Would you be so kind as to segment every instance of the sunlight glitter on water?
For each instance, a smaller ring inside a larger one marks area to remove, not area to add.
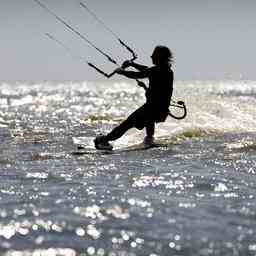
[[[186,83],[180,82],[175,89],[175,99],[184,99],[189,111],[186,120],[177,121],[168,118],[166,123],[157,125],[156,138],[167,147],[121,153],[116,151],[106,155],[96,152],[77,156],[72,154],[77,149],[73,142],[82,138],[88,139],[93,146],[93,139],[97,133],[109,131],[144,101],[144,92],[130,84],[116,84],[108,90],[105,89],[113,84],[98,85],[85,83],[47,84],[11,86],[4,89],[10,99],[6,104],[5,99],[0,101],[0,123],[4,125],[4,129],[0,129],[0,157],[1,173],[0,196],[1,208],[0,245],[4,255],[61,255],[132,256],[145,255],[149,256],[190,255],[208,256],[213,255],[249,255],[255,253],[255,181],[254,176],[256,172],[255,155],[255,86],[246,85],[244,90],[241,83],[195,82]],[[116,148],[143,141],[144,131],[132,130],[114,144]]]
[[[70,249],[60,248],[52,249],[54,248],[51,248],[47,249],[40,249],[32,251],[12,251],[12,250],[2,255],[5,256],[76,256],[77,254],[74,250]]]

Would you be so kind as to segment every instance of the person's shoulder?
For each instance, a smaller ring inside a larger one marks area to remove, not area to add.
[[[172,74],[173,76],[174,72],[170,64],[169,66],[166,67],[166,70],[167,72]]]

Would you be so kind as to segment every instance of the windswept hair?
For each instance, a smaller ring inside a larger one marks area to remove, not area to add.
[[[173,63],[173,59],[174,57],[172,52],[168,47],[161,45],[157,45],[154,50],[154,52],[156,52],[159,57],[161,61],[162,62],[169,63],[171,65]]]

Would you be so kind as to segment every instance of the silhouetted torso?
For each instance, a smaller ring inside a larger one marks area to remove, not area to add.
[[[140,79],[149,78],[149,86],[146,94],[147,98],[146,104],[148,104],[157,109],[162,111],[168,109],[172,95],[173,89],[173,81],[174,77],[173,72],[169,64],[153,66],[152,67],[140,66],[141,71],[137,72],[131,71],[125,71],[125,76],[135,79]]]
[[[165,109],[169,107],[170,102],[173,90],[173,72],[169,66],[167,65],[163,65],[165,66],[154,66],[144,71],[148,74],[149,82],[149,86],[146,96],[147,94],[147,103],[150,104],[154,105],[156,107],[161,109]]]

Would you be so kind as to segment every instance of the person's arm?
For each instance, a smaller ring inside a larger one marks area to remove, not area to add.
[[[146,69],[142,71],[127,71],[122,68],[117,68],[115,72],[118,74],[123,75],[129,78],[134,79],[141,79],[149,77],[149,68]]]
[[[122,68],[125,69],[128,67],[132,67],[140,71],[144,71],[144,70],[148,69],[148,67],[144,65],[139,64],[129,60],[125,61],[122,65]]]
[[[134,62],[132,62],[130,66],[140,71],[144,71],[144,70],[148,69],[148,67],[144,65],[139,64]]]

